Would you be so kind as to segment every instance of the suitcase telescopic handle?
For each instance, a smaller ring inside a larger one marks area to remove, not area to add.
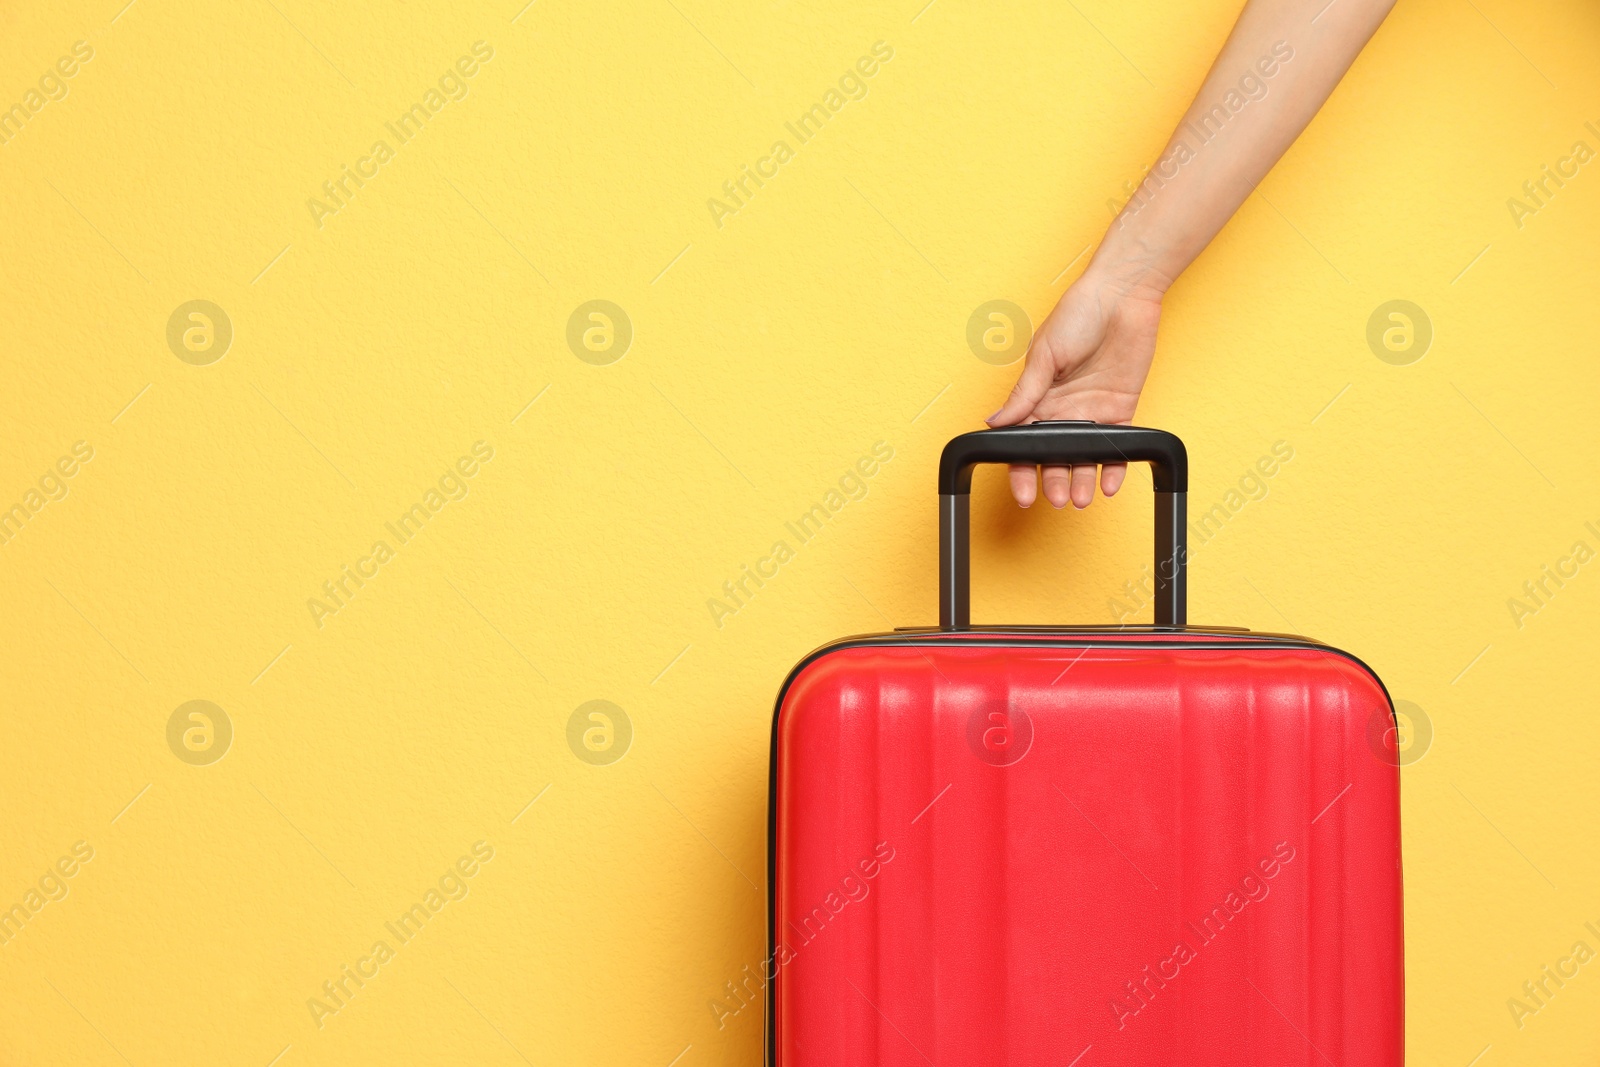
[[[942,453],[939,472],[940,516],[940,629],[970,630],[970,497],[973,469],[980,463],[1060,465],[1148,462],[1151,466],[1156,499],[1154,551],[1156,625],[1180,627],[1186,624],[1186,501],[1188,470],[1186,449],[1177,435],[1157,429],[1079,421],[1043,421],[1030,424],[966,433],[951,440]]]

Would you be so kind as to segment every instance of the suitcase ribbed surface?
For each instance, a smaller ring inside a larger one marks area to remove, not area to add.
[[[1007,645],[953,641],[843,646],[812,659],[785,688],[775,729],[773,1050],[781,1067],[1002,1064],[1389,1067],[1402,1061],[1402,957],[1398,771],[1381,742],[1391,704],[1374,676],[1350,657],[1310,644],[1271,647],[1247,640],[1107,640],[1065,648],[1044,638],[1016,637]]]

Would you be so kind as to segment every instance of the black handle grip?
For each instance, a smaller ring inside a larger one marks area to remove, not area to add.
[[[970,630],[970,494],[973,469],[980,463],[1059,465],[1150,462],[1156,496],[1155,526],[1156,625],[1180,627],[1186,624],[1186,500],[1188,469],[1186,449],[1180,439],[1169,432],[1148,428],[1075,421],[1046,422],[966,433],[951,440],[942,452],[939,474],[940,512],[940,628],[947,630]]]

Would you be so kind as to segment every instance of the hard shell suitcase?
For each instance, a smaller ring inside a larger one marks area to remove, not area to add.
[[[1354,657],[1305,638],[1185,625],[1187,452],[1176,436],[1157,430],[1086,423],[1042,423],[961,435],[948,444],[940,461],[940,627],[850,638],[819,648],[795,668],[779,693],[773,725],[769,820],[769,956],[766,962],[767,1062],[775,1067],[960,1067],[964,1065],[1318,1067],[1393,1067],[1403,1061],[1403,975],[1398,763],[1391,701],[1376,674]],[[1110,628],[971,627],[968,600],[968,502],[975,463],[1100,463],[1149,461],[1156,492],[1156,626]]]

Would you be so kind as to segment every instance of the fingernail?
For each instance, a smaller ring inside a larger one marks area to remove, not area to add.
[[[984,419],[985,423],[992,423],[993,421],[1003,410],[1003,407]]]

